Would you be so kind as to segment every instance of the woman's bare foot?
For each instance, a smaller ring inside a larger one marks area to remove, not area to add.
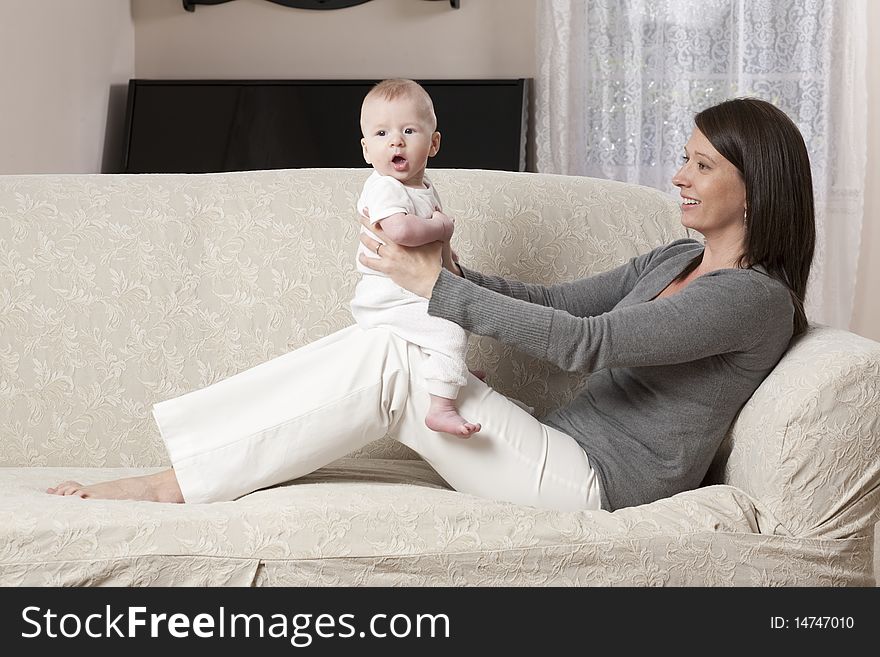
[[[173,469],[169,469],[154,474],[120,479],[86,486],[74,481],[65,481],[54,487],[47,489],[46,493],[63,496],[74,496],[86,499],[124,499],[172,503],[183,503],[184,501]]]
[[[431,404],[425,419],[426,426],[434,431],[455,435],[466,439],[481,429],[481,424],[468,422],[459,414],[455,405],[455,400],[437,396],[431,395]]]

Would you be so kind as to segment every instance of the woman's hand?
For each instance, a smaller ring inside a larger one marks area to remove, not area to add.
[[[426,299],[430,299],[434,285],[440,273],[443,245],[449,243],[435,242],[416,247],[403,247],[389,240],[384,234],[380,225],[372,225],[368,218],[360,217],[361,223],[380,238],[382,243],[365,233],[360,233],[360,240],[368,250],[378,254],[380,258],[371,258],[362,253],[359,257],[360,263],[370,269],[387,274],[396,284]]]
[[[442,242],[442,266],[458,276],[463,276],[461,270],[458,266],[458,257],[451,247],[451,239],[454,232],[455,222],[454,218],[448,216],[438,209],[433,212],[432,219],[441,222],[448,227],[448,231]]]
[[[454,232],[455,224],[454,219],[439,210],[435,210],[431,217],[431,221],[437,222],[443,229],[443,233],[438,241],[446,242],[450,242]]]
[[[442,263],[443,267],[458,276],[464,276],[458,264],[459,259],[458,256],[451,247],[451,243],[447,241],[442,243]]]

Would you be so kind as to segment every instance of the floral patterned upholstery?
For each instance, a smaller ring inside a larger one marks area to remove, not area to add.
[[[555,513],[475,498],[451,490],[423,461],[400,444],[385,438],[303,479],[222,504],[181,506],[58,498],[42,492],[64,478],[95,481],[167,466],[167,458],[149,412],[152,404],[218,380],[349,325],[348,303],[355,284],[356,198],[368,169],[322,169],[183,175],[0,176],[0,541],[0,584],[67,585],[227,584],[414,585],[873,585],[873,529],[880,502],[880,344],[818,325],[799,339],[743,409],[702,488],[640,507],[608,512]],[[595,273],[684,234],[675,200],[653,189],[586,178],[489,171],[436,170],[431,173],[447,211],[457,218],[455,246],[464,263],[482,271],[547,283]],[[582,379],[477,336],[471,338],[470,365],[489,371],[489,383],[542,412],[568,400]]]

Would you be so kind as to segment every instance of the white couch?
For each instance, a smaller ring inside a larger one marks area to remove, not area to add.
[[[233,502],[194,506],[48,496],[43,489],[69,477],[86,483],[155,470],[169,463],[149,412],[152,404],[213,382],[349,325],[357,229],[353,207],[368,170],[292,170],[200,175],[106,175],[0,176],[0,585],[873,585],[874,524],[880,519],[880,345],[844,331],[816,326],[798,340],[742,411],[703,488],[619,512],[552,513],[452,492],[424,461],[386,438],[299,481],[254,493]],[[583,178],[485,171],[435,170],[432,177],[457,225],[456,247],[464,262],[477,269],[536,282],[554,282],[598,272],[684,234],[674,199],[648,188]],[[470,365],[488,370],[490,383],[541,412],[568,399],[581,379],[474,336]]]

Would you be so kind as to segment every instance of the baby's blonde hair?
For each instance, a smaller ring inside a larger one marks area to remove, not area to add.
[[[430,120],[431,130],[436,130],[437,122],[432,100],[430,96],[421,85],[411,79],[386,79],[376,84],[365,96],[362,107],[371,99],[392,100],[402,97],[407,97],[422,104],[421,109]]]

